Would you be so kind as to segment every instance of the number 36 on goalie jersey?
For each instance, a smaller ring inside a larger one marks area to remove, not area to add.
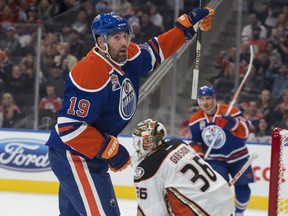
[[[138,215],[142,215],[151,216],[155,215],[160,216],[168,215],[211,216],[230,216],[234,209],[232,198],[232,192],[226,181],[203,160],[198,155],[190,146],[178,139],[174,139],[163,144],[161,148],[140,162],[136,168],[134,174],[134,183],[137,191],[138,211]]]

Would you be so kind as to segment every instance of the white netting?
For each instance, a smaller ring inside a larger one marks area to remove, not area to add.
[[[281,143],[280,158],[279,174],[278,183],[279,187],[278,194],[278,215],[281,216],[288,215],[288,130],[283,129],[280,131]]]

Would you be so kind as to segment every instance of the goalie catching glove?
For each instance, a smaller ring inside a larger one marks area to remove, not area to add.
[[[217,118],[216,121],[216,125],[224,129],[225,129],[229,130],[234,131],[238,128],[239,124],[239,120],[237,118],[233,117],[230,115],[222,115],[222,116]]]
[[[178,27],[184,31],[185,36],[186,40],[189,40],[193,38],[194,34],[198,31],[198,27],[203,31],[208,31],[211,27],[212,20],[212,16],[216,12],[211,8],[207,7],[204,9],[194,9],[187,14],[184,14],[178,18],[176,23],[174,24]]]
[[[121,171],[126,168],[131,163],[131,159],[129,154],[125,147],[119,143],[118,139],[113,136],[110,135],[110,139],[109,141],[105,143],[100,152],[98,158],[106,159],[109,161],[110,169],[111,170],[115,172],[120,171]]]

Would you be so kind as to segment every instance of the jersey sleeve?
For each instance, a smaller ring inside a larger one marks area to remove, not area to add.
[[[63,143],[64,143],[73,149],[90,158],[92,158],[96,156],[104,144],[109,138],[108,134],[103,133],[96,128],[93,124],[103,110],[112,87],[111,88],[109,71],[97,71],[97,81],[96,76],[90,68],[82,68],[82,63],[80,62],[70,73],[66,81],[65,96],[63,99],[62,106],[57,119],[56,131]],[[89,64],[84,64],[93,67],[93,63]],[[86,70],[85,74],[80,72]],[[84,61],[89,61],[89,57],[88,59]]]
[[[249,127],[248,122],[244,117],[239,109],[235,107],[233,107],[231,111],[231,115],[236,118],[237,118],[238,122],[238,126],[235,131],[230,131],[233,135],[242,139],[247,139],[249,135]]]
[[[175,27],[170,30],[160,35],[149,40],[148,42],[139,44],[138,45],[141,51],[141,55],[143,56],[143,62],[150,62],[150,64],[147,64],[143,65],[142,73],[146,73],[151,71],[158,67],[161,63],[172,55],[186,42],[185,38],[184,33],[181,29]]]

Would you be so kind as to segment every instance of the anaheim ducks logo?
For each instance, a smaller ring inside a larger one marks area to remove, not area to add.
[[[141,167],[137,167],[134,172],[134,179],[137,180],[141,178],[144,174],[145,172],[143,168]]]
[[[226,140],[226,135],[222,128],[219,127],[215,125],[211,125],[204,128],[204,130],[202,132],[202,138],[205,144],[209,147],[215,138],[215,143],[213,147],[213,149],[218,149],[222,147],[225,144]]]
[[[119,111],[120,115],[123,120],[129,120],[134,114],[136,110],[137,100],[136,93],[133,86],[131,82],[127,77],[126,79],[124,79],[122,83],[120,96]]]

